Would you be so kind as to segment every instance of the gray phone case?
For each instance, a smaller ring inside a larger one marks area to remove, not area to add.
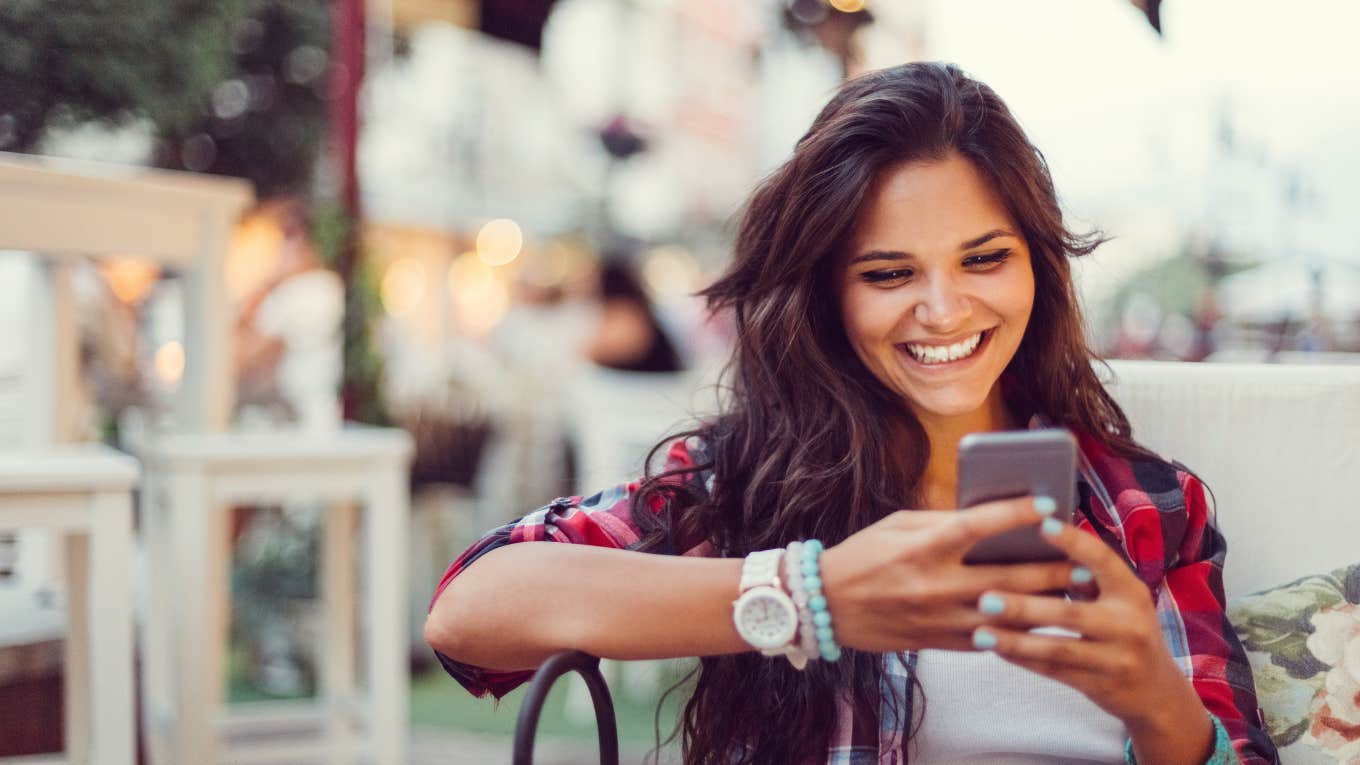
[[[1061,429],[1034,430],[968,434],[960,441],[958,467],[958,507],[965,508],[988,501],[1028,495],[1048,495],[1057,501],[1056,517],[1066,523],[1071,523],[1076,501],[1076,440],[1068,431]],[[1065,554],[1042,539],[1036,525],[1011,530],[982,540],[965,554],[964,563],[989,564],[1060,560],[1065,559]]]

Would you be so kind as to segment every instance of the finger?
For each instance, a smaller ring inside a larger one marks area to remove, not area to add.
[[[899,529],[910,530],[945,525],[956,515],[956,511],[928,510],[899,510],[889,515],[887,519],[892,526]]]
[[[973,634],[974,647],[979,650],[990,650],[1005,659],[1025,666],[1042,667],[1055,671],[1102,672],[1110,669],[1112,652],[1107,645],[1086,640],[1082,638],[1029,632],[988,625],[975,630]]]
[[[1134,589],[1143,590],[1143,585],[1122,557],[1097,536],[1055,519],[1045,519],[1040,528],[1041,536],[1051,544],[1066,553],[1069,559],[1080,564],[1093,574],[1093,582],[1102,592],[1116,592],[1131,593]]]
[[[1021,593],[1061,592],[1070,586],[1072,579],[1072,571],[1076,564],[1066,561],[1038,563],[960,565],[957,570],[948,580],[951,595],[973,601],[986,591],[993,590]]]
[[[978,610],[990,624],[1016,631],[1027,631],[1036,627],[1058,627],[1079,633],[1088,641],[1108,640],[1119,635],[1117,625],[1113,625],[1100,607],[1094,604],[1070,601],[1062,598],[1025,595],[1012,592],[987,592],[979,599]]]
[[[953,512],[949,520],[940,527],[932,544],[934,548],[958,553],[960,557],[969,548],[981,539],[1019,527],[1036,524],[1045,517],[1036,510],[1033,496],[1013,499],[993,501]]]

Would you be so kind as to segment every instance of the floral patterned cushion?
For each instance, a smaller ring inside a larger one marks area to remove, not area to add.
[[[1229,603],[1228,616],[1245,646],[1254,671],[1257,690],[1269,732],[1281,751],[1282,762],[1303,765],[1315,763],[1360,763],[1360,563],[1327,574],[1310,576],[1266,591],[1238,598]]]

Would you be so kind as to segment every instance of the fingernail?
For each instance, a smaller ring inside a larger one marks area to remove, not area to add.
[[[1070,578],[1072,583],[1080,585],[1090,583],[1093,579],[1093,574],[1088,568],[1079,566],[1075,568],[1071,571]]]
[[[1059,520],[1050,517],[1044,520],[1041,525],[1041,532],[1046,536],[1055,537],[1061,533],[1062,529],[1062,524]]]
[[[1044,516],[1051,516],[1056,512],[1057,508],[1056,502],[1052,497],[1040,495],[1033,498],[1033,506],[1035,511]]]
[[[996,636],[990,631],[983,629],[979,629],[974,632],[973,639],[973,644],[976,649],[981,650],[988,650],[992,649],[996,646],[997,642]]]
[[[979,601],[979,609],[983,614],[996,615],[1001,614],[1004,610],[1004,600],[1000,595],[993,593],[985,593]]]

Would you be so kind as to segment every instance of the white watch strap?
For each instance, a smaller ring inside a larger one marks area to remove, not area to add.
[[[781,548],[752,552],[747,555],[744,561],[739,588],[740,592],[762,585],[778,587],[782,589],[779,576],[780,562],[785,551]]]

